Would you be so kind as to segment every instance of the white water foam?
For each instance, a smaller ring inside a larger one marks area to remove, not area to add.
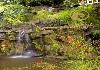
[[[11,58],[31,58],[31,56],[19,55],[14,56],[8,57]]]

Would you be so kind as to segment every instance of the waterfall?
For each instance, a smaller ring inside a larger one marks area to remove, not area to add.
[[[15,49],[16,48],[15,52],[16,51],[14,56],[11,56],[11,58],[29,58],[35,56],[37,56],[37,54],[32,48],[32,43],[27,31],[29,30],[27,30],[23,28],[24,29],[20,29],[18,33],[16,45]]]

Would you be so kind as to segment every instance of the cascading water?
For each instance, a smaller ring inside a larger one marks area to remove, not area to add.
[[[33,48],[32,50],[32,43],[30,38],[28,34],[26,29],[22,28],[24,29],[19,30],[17,40],[17,44],[15,48],[16,48],[15,53],[15,55],[10,57],[11,58],[28,58],[32,57],[37,56],[36,52],[35,52]]]

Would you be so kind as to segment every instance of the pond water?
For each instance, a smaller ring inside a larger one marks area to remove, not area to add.
[[[25,58],[27,59],[24,58],[20,59],[22,58],[16,59],[9,58],[5,57],[2,57],[4,58],[0,58],[0,70],[16,70],[22,68],[23,70],[23,68],[27,70],[29,70],[26,68],[30,68],[32,63],[33,62],[35,62],[33,61],[38,59],[27,58],[29,59]]]
[[[14,59],[16,58],[1,57],[0,58],[0,70],[100,70],[100,60],[94,60],[96,59],[88,60],[74,59],[70,59],[66,60],[62,59],[49,57],[50,58],[44,57],[40,57],[26,58],[18,58]]]
[[[40,57],[30,58],[19,58],[15,59],[15,58],[4,57],[0,57],[0,70],[42,70],[42,66],[46,66],[45,65],[49,66],[50,65],[52,68],[53,66],[51,66],[51,65],[58,62],[55,61],[55,59],[49,59]],[[43,70],[45,70],[44,68]],[[47,68],[46,70],[48,70]],[[51,68],[50,70],[52,70]],[[49,63],[50,63],[51,64],[49,64]]]

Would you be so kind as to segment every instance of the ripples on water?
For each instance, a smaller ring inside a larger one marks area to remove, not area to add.
[[[25,63],[27,64],[21,64],[13,66],[12,64],[12,67],[0,67],[0,70],[34,70],[32,66],[32,64],[33,63],[29,64]]]
[[[20,58],[16,59],[10,58],[0,58],[0,70],[54,70],[56,69],[52,69],[55,68],[55,64],[57,64],[55,63],[59,64],[59,61],[54,59],[50,59],[46,58],[48,59],[44,58],[40,57],[42,58]],[[61,70],[62,69],[58,69],[56,70]],[[56,62],[56,61],[57,61],[58,62]]]
[[[0,70],[34,70],[32,66],[33,65],[36,60],[37,62],[37,59],[30,58],[26,58],[25,60],[25,58],[21,58],[20,60],[20,58],[18,59],[4,58],[2,59],[0,59]],[[41,59],[40,58],[40,60],[41,60]]]
[[[0,70],[33,70],[32,66],[30,67],[29,68],[29,64],[28,66],[25,67],[25,66],[20,67],[22,66],[18,67],[20,66],[13,67],[10,67],[0,68]]]
[[[16,59],[10,58],[0,58],[0,70],[38,70],[42,70],[42,66],[44,66],[45,69],[45,65],[49,66],[50,65],[51,66],[52,62],[51,64],[51,60],[49,64],[47,61],[46,62],[44,58],[20,58]],[[54,61],[54,60],[53,59],[53,61]],[[39,68],[40,69],[38,69],[38,68]],[[43,70],[44,70],[44,69],[43,68]],[[50,68],[50,70],[51,70],[51,69]]]

